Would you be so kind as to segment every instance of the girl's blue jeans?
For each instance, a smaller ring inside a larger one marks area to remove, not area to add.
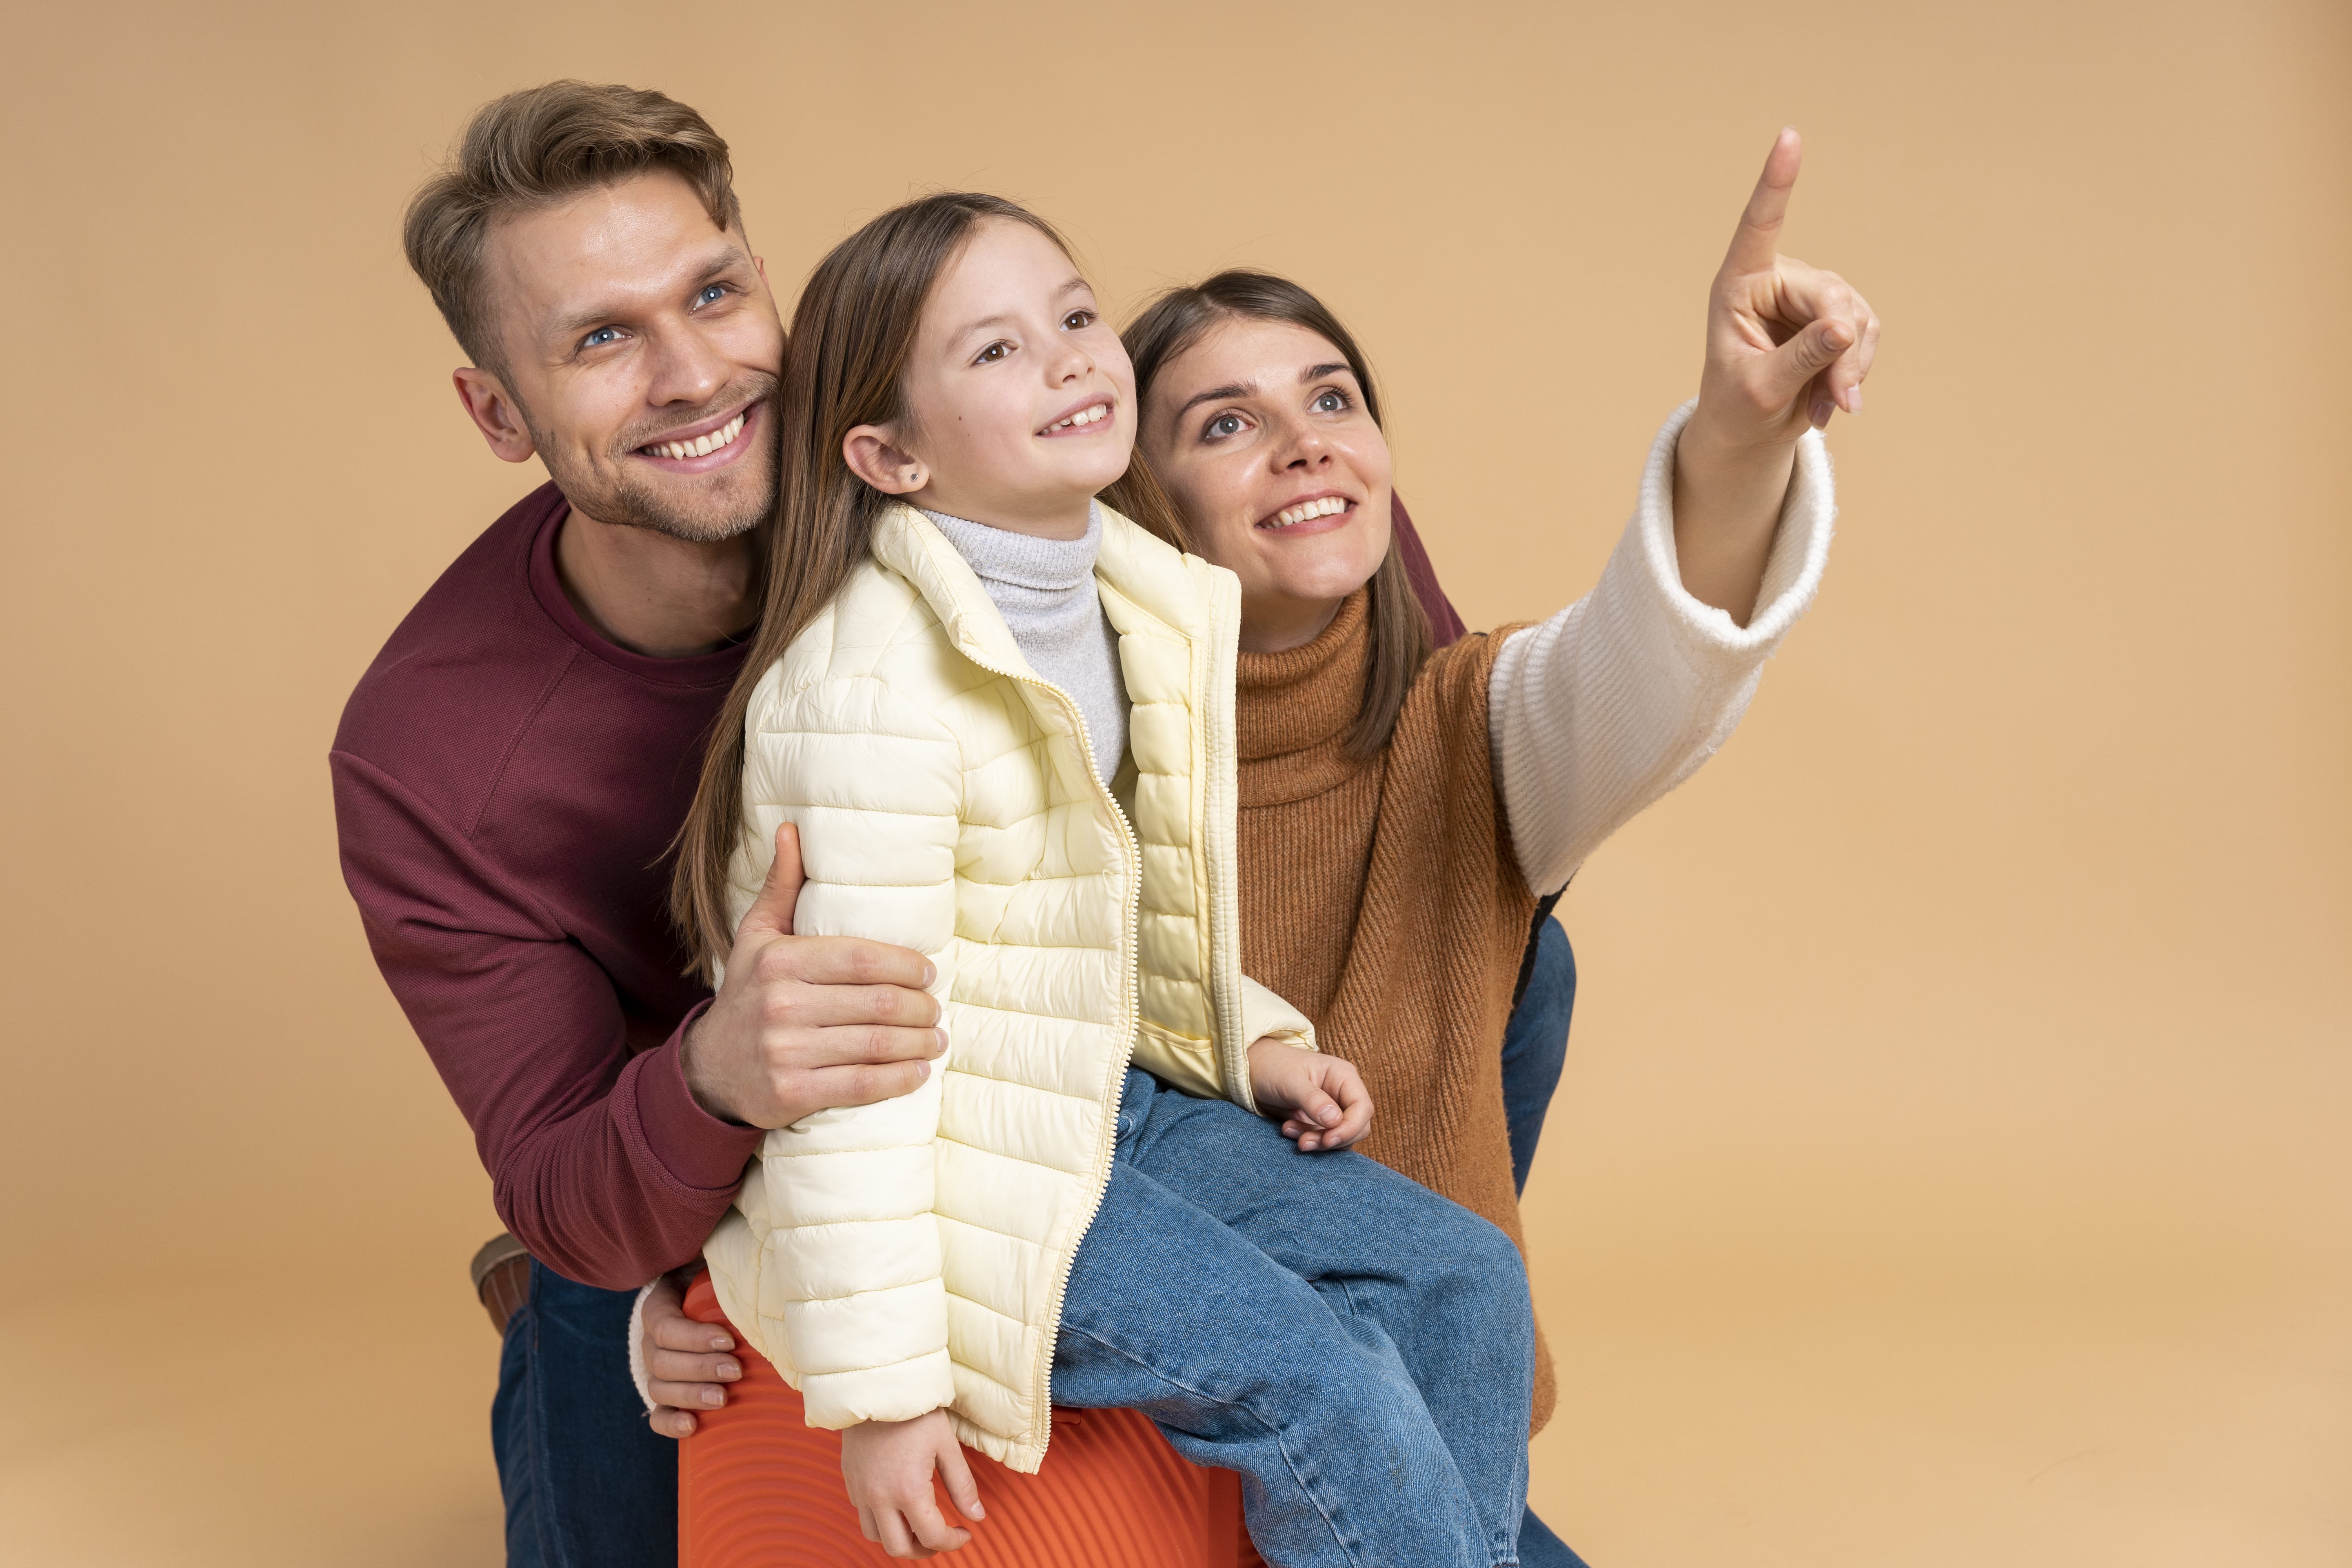
[[[1116,1158],[1100,1209],[1079,1247],[1064,1303],[1052,1387],[1058,1405],[1141,1410],[1188,1459],[1239,1472],[1248,1528],[1263,1556],[1285,1568],[1429,1568],[1515,1563],[1525,1495],[1534,1331],[1525,1272],[1512,1242],[1493,1225],[1378,1163],[1351,1152],[1299,1154],[1272,1121],[1224,1100],[1191,1098],[1130,1070],[1118,1116]]]
[[[509,1568],[656,1568],[675,1563],[676,1444],[650,1432],[628,1377],[624,1340],[633,1296],[574,1283],[533,1263],[531,1300],[509,1324],[492,1413],[492,1436],[505,1500]],[[1556,923],[1543,917],[1531,944],[1528,983],[1511,1018],[1503,1049],[1505,1098],[1516,1171],[1523,1185],[1548,1106],[1561,1074],[1576,984],[1572,952]],[[1520,1528],[1519,1549],[1522,1568],[1586,1568],[1581,1560],[1530,1512]]]

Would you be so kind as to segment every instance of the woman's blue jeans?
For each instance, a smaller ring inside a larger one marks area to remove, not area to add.
[[[1273,1122],[1223,1100],[1193,1099],[1130,1070],[1118,1116],[1116,1157],[1100,1208],[1080,1245],[1066,1290],[1052,1375],[1055,1402],[1070,1407],[1139,1409],[1188,1459],[1239,1472],[1248,1530],[1263,1555],[1284,1568],[1428,1568],[1515,1563],[1527,1478],[1527,1434],[1532,1394],[1533,1322],[1523,1266],[1510,1239],[1490,1223],[1381,1164],[1353,1152],[1299,1154]]]
[[[634,1296],[575,1283],[533,1263],[531,1300],[509,1327],[492,1413],[492,1435],[505,1501],[509,1568],[666,1568],[675,1563],[676,1444],[651,1433],[629,1379],[625,1359],[625,1324]],[[1544,1116],[1561,1073],[1576,984],[1572,952],[1547,908],[1538,920],[1524,987],[1504,1043],[1504,1090],[1516,1173],[1524,1185]],[[1522,1568],[1586,1568],[1581,1560],[1530,1512],[1518,1535]]]

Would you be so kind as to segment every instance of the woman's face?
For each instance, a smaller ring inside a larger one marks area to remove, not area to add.
[[[1328,625],[1342,600],[1370,580],[1385,558],[1391,537],[1391,457],[1383,435],[1364,406],[1361,389],[1339,349],[1318,334],[1291,323],[1243,318],[1219,322],[1197,343],[1162,366],[1148,395],[1139,438],[1146,456],[1188,524],[1196,550],[1240,576],[1243,596],[1242,647],[1254,651],[1277,651],[1309,642]]]

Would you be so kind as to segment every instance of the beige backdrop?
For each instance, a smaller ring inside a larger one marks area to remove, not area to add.
[[[1866,415],[1833,429],[1844,516],[1826,589],[1726,754],[1596,858],[1562,909],[1585,974],[1569,1068],[1528,1200],[1538,1293],[1563,1360],[1564,1405],[1536,1451],[1536,1501],[1598,1565],[2352,1564],[2352,21],[2339,1],[1930,5],[761,5],[40,6],[6,3],[5,538],[5,1092],[0,1559],[47,1564],[470,1564],[498,1559],[487,1427],[496,1345],[465,1289],[466,1256],[496,1226],[468,1136],[373,970],[337,871],[324,754],[343,696],[400,615],[469,538],[540,477],[488,458],[446,386],[455,351],[397,250],[401,203],[478,101],[565,73],[658,86],[700,107],[735,144],[751,232],[784,292],[834,238],[914,191],[978,185],[1024,199],[1067,227],[1115,300],[1234,261],[1294,272],[1357,327],[1388,384],[1402,486],[1472,623],[1542,614],[1583,591],[1618,532],[1653,428],[1695,384],[1704,285],[1776,127],[1809,134],[1790,248],[1856,280],[1889,323]]]

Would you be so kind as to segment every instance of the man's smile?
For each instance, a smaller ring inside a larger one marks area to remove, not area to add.
[[[647,460],[666,471],[690,475],[712,471],[735,460],[751,445],[741,439],[746,431],[758,425],[763,402],[755,401],[729,415],[713,416],[664,435],[660,439],[636,447],[630,456]]]

